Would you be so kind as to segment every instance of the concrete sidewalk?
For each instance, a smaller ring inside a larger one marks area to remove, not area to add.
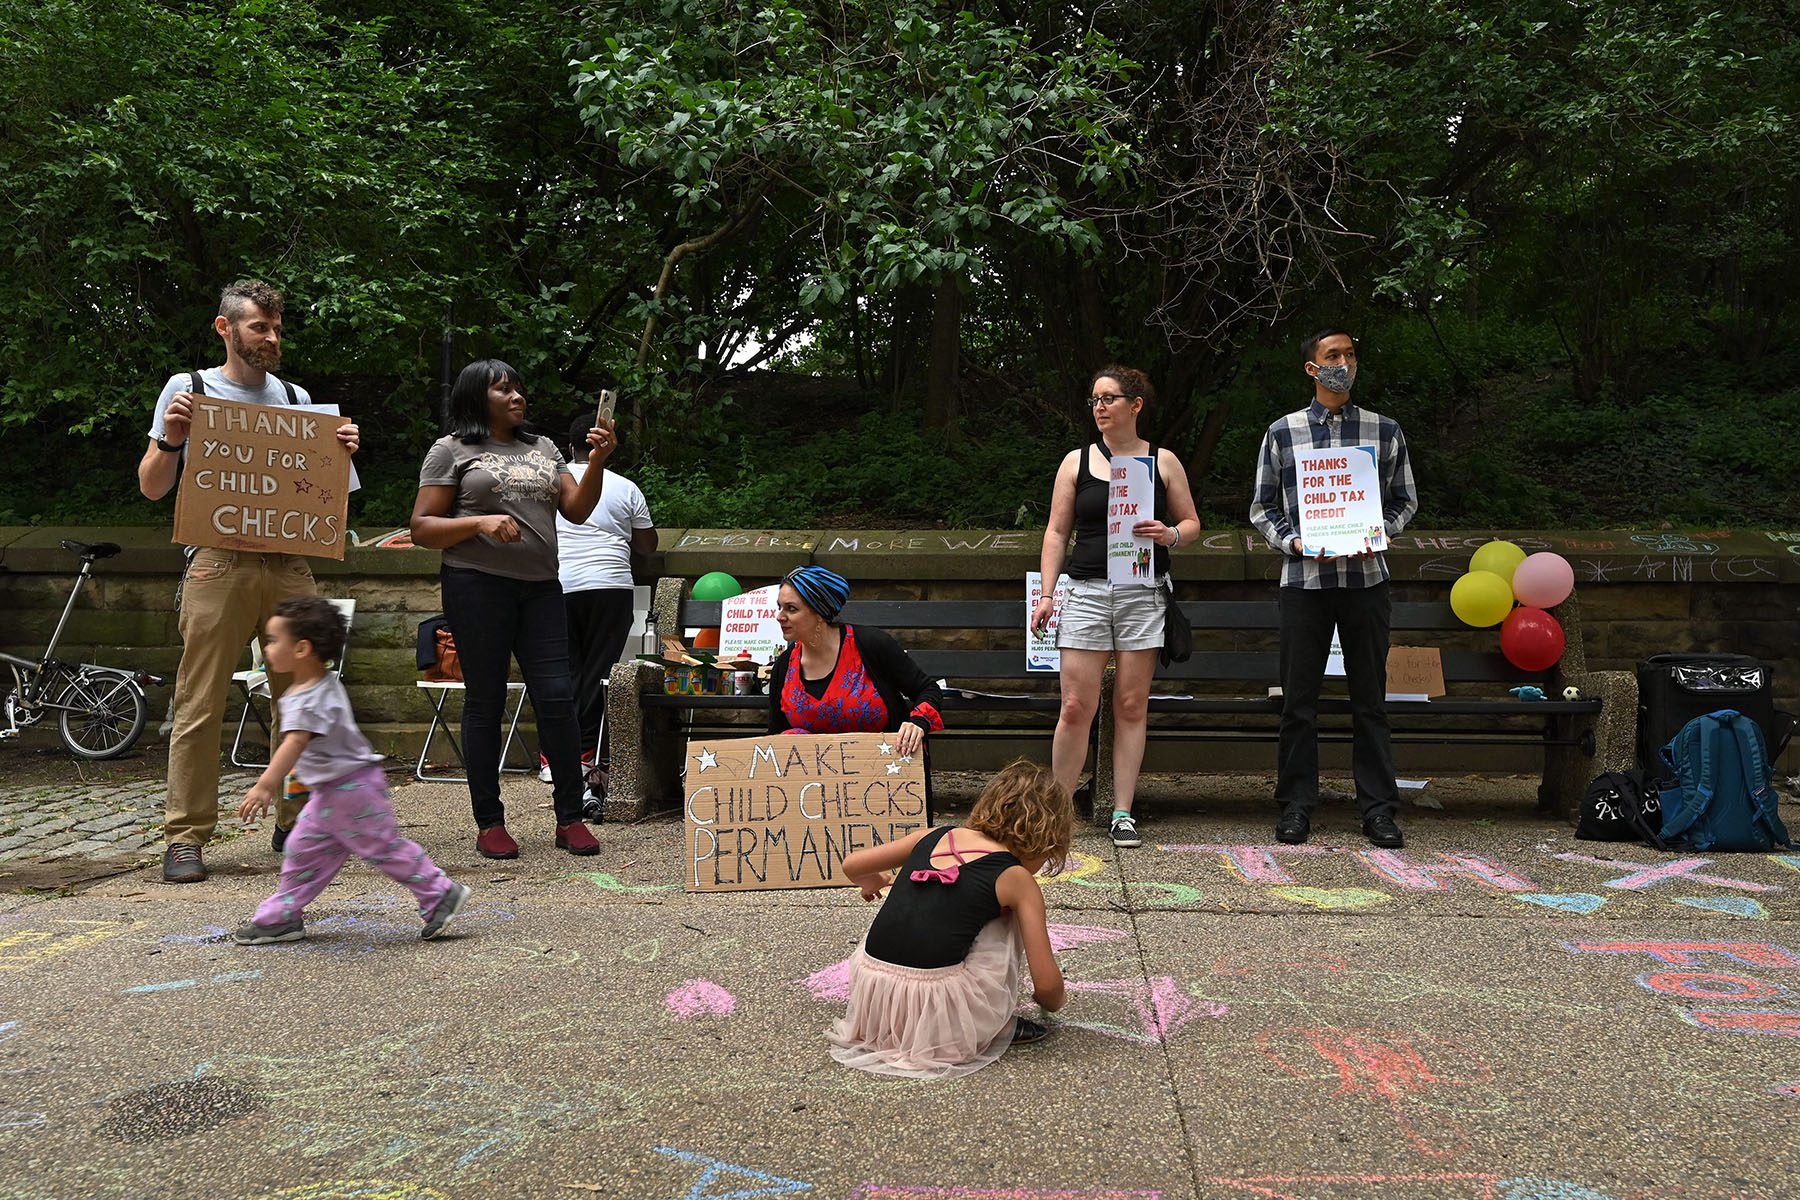
[[[1800,856],[1684,856],[1581,842],[1531,810],[1532,781],[1435,781],[1444,812],[1406,812],[1407,850],[1371,851],[1345,809],[1325,812],[1309,847],[1274,847],[1264,779],[1153,780],[1144,849],[1122,852],[1083,829],[1073,870],[1045,888],[1072,996],[1055,1037],[950,1084],[884,1080],[837,1067],[820,1034],[841,1009],[843,965],[872,911],[847,891],[690,896],[679,890],[681,830],[673,818],[599,830],[603,854],[581,861],[551,849],[546,787],[507,780],[517,863],[478,859],[461,787],[408,784],[395,793],[406,829],[475,894],[450,936],[426,944],[405,892],[356,863],[311,908],[306,942],[242,949],[224,937],[273,886],[277,862],[260,835],[211,848],[208,884],[168,888],[147,868],[62,896],[0,896],[0,1197],[279,1197],[288,1200],[610,1196],[665,1200],[792,1195],[835,1200],[1268,1197],[1456,1197],[1527,1200],[1793,1196],[1800,1159]]]

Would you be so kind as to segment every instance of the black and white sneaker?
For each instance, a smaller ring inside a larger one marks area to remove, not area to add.
[[[422,939],[433,939],[441,933],[448,921],[459,913],[465,904],[470,892],[469,887],[452,881],[449,891],[439,902],[426,919],[421,935]]]
[[[1110,837],[1115,847],[1128,848],[1136,848],[1142,844],[1134,819],[1130,814],[1119,814],[1114,817],[1110,829]]]
[[[253,920],[245,923],[233,935],[233,940],[240,945],[257,945],[302,940],[305,936],[303,919],[297,917],[291,920],[267,926],[259,924]]]

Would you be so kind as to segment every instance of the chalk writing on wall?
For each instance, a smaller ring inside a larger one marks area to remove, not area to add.
[[[922,755],[899,755],[892,734],[775,735],[689,744],[685,810],[688,855],[685,885],[689,891],[756,890],[847,885],[841,870],[843,859],[855,851],[905,837],[925,824],[926,788]]]

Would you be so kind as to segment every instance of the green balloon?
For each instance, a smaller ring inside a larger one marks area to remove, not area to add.
[[[1500,539],[1482,545],[1473,553],[1468,570],[1490,572],[1511,583],[1514,572],[1526,557],[1525,552],[1515,544]]]
[[[1453,584],[1450,602],[1455,615],[1468,625],[1479,628],[1491,627],[1503,621],[1512,610],[1514,599],[1510,583],[1491,571],[1470,571]]]
[[[742,595],[743,589],[736,579],[727,573],[719,571],[713,571],[702,576],[695,582],[690,598],[699,601],[718,601]]]

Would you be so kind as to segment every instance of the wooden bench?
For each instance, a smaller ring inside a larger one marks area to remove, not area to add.
[[[1587,672],[1577,603],[1573,597],[1556,611],[1568,638],[1563,660],[1552,672],[1518,671],[1499,653],[1495,632],[1468,630],[1443,602],[1397,602],[1392,609],[1393,642],[1440,644],[1448,695],[1431,701],[1389,701],[1395,743],[1490,744],[1543,747],[1545,762],[1539,793],[1540,807],[1571,816],[1588,781],[1602,770],[1626,770],[1635,758],[1636,685],[1629,672]],[[1025,671],[1023,600],[851,600],[842,618],[890,630],[929,676],[945,680],[945,731],[932,738],[1050,738],[1060,703],[1055,674]],[[1273,587],[1267,601],[1182,601],[1195,630],[1196,651],[1188,662],[1160,669],[1155,683],[1152,698],[1147,736],[1154,741],[1248,740],[1273,742],[1279,726],[1280,702],[1266,693],[1278,679],[1279,616]],[[680,801],[682,748],[691,734],[751,736],[762,728],[767,696],[671,696],[664,693],[662,671],[633,661],[615,666],[608,690],[607,722],[613,732],[610,803],[632,813]],[[662,579],[655,595],[659,629],[717,626],[721,605],[685,599],[685,580]],[[1111,683],[1103,688],[1095,732],[1093,807],[1096,823],[1104,823],[1113,805]],[[1321,700],[1321,741],[1350,741],[1348,696],[1328,693]],[[1551,699],[1523,702],[1506,691],[1523,683],[1541,687]],[[1581,688],[1582,699],[1566,702],[1560,694],[1570,684]],[[1487,643],[1489,650],[1458,648],[1458,642]]]

